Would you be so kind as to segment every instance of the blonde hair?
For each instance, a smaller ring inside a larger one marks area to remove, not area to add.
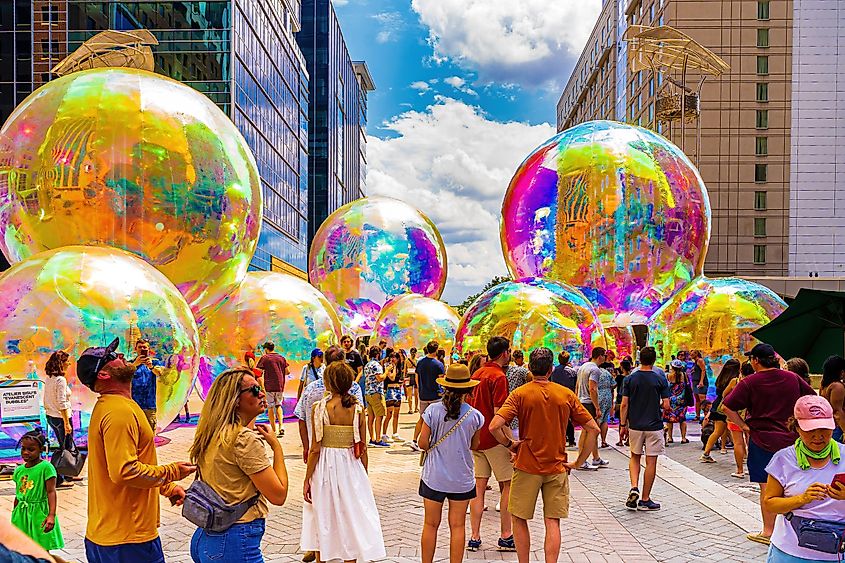
[[[189,451],[189,456],[192,463],[198,463],[214,439],[220,437],[224,445],[229,443],[235,436],[243,424],[238,413],[238,404],[241,392],[241,382],[245,376],[253,376],[251,370],[244,368],[233,368],[223,372],[213,381],[203,405],[196,431],[194,440]]]

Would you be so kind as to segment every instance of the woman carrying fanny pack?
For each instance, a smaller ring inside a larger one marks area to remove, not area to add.
[[[835,425],[831,404],[821,396],[809,395],[799,398],[794,407],[794,416],[788,423],[790,430],[797,431],[799,436],[794,445],[783,449],[774,454],[766,469],[768,477],[763,503],[765,509],[778,514],[771,540],[767,563],[805,563],[811,561],[840,561],[845,525],[845,485],[833,481],[837,474],[845,473],[840,444],[831,438]]]
[[[215,379],[205,400],[194,440],[189,452],[191,462],[197,464],[199,478],[215,492],[228,506],[250,503],[242,517],[222,532],[199,528],[193,534],[190,550],[193,561],[199,563],[218,561],[249,563],[263,563],[260,545],[265,529],[265,518],[269,510],[268,502],[279,506],[284,504],[288,490],[288,480],[282,448],[276,436],[264,425],[256,425],[254,430],[248,426],[266,409],[265,394],[249,368],[236,368],[225,371]],[[262,438],[273,450],[273,462],[268,458]]]

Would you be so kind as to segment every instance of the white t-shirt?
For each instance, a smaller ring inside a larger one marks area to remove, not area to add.
[[[42,381],[44,385],[43,394],[43,403],[46,415],[56,418],[62,418],[61,410],[71,410],[71,391],[64,376],[58,375],[53,377],[47,376]]]
[[[583,404],[592,404],[592,399],[589,392],[589,380],[598,383],[601,374],[601,370],[596,363],[589,361],[581,365],[577,372],[576,391],[579,401]]]
[[[836,474],[845,472],[845,453],[841,444],[835,442],[842,456],[838,466],[829,461],[823,468],[802,470],[798,466],[794,445],[777,451],[767,466],[765,471],[783,486],[785,496],[795,496],[804,493],[808,487],[814,483],[830,484]],[[778,515],[770,542],[779,549],[792,556],[818,561],[839,561],[837,555],[799,547],[797,536],[790,522],[782,515]],[[840,522],[845,521],[845,501],[834,500],[828,497],[823,500],[813,502],[793,511],[793,515]]]
[[[307,364],[303,367],[300,379],[300,381],[304,381],[306,386],[320,378],[322,378],[325,367],[324,364],[317,368],[312,368],[311,364]]]

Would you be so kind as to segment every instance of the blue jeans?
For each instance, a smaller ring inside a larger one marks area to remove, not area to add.
[[[265,519],[261,518],[247,523],[234,524],[224,532],[211,532],[198,528],[192,536],[190,550],[192,560],[196,563],[222,562],[229,563],[263,563],[264,561],[260,548],[260,544],[265,530]]]
[[[65,433],[64,422],[63,418],[58,417],[54,417],[47,415],[46,418],[49,426],[53,431],[59,446],[60,451],[64,447]],[[65,479],[61,474],[57,474],[56,486],[63,484]]]

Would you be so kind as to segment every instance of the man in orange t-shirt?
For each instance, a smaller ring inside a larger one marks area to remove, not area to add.
[[[561,543],[560,518],[568,517],[569,501],[568,472],[584,462],[590,453],[587,448],[582,448],[575,462],[567,462],[566,443],[566,427],[572,423],[580,424],[590,440],[599,434],[599,426],[572,391],[549,380],[554,364],[553,353],[547,348],[538,348],[531,352],[528,365],[534,380],[514,390],[494,417],[489,427],[492,437],[516,455],[508,506],[513,522],[513,529],[519,563],[527,563],[530,552],[530,536],[527,521],[533,518],[538,494],[542,492],[546,535],[545,542],[546,561],[557,561]],[[520,440],[511,438],[508,425],[515,417],[519,422]]]
[[[479,446],[473,453],[476,484],[476,496],[470,503],[471,536],[466,547],[470,551],[477,551],[481,544],[480,532],[486,488],[489,478],[494,475],[501,491],[500,514],[501,534],[497,544],[500,551],[515,551],[511,519],[507,508],[513,468],[510,452],[493,437],[488,428],[496,412],[505,402],[508,396],[508,384],[505,368],[510,362],[511,356],[510,344],[507,338],[496,336],[489,339],[486,347],[489,360],[472,375],[472,379],[481,381],[466,402],[481,412],[485,420],[484,424],[479,432],[480,436]]]

